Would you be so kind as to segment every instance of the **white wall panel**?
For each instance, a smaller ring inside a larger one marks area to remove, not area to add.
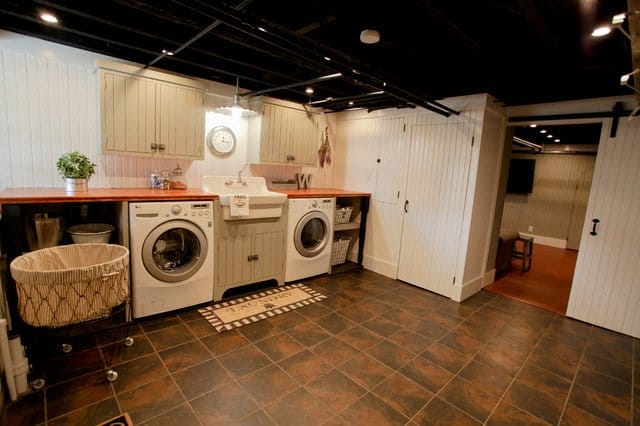
[[[640,221],[640,190],[637,184],[640,178],[640,144],[640,121],[620,120],[616,139],[608,138],[611,121],[607,120],[602,130],[603,136],[596,164],[583,232],[583,239],[577,261],[567,312],[568,316],[640,338]],[[596,237],[589,234],[593,217],[600,220]]]

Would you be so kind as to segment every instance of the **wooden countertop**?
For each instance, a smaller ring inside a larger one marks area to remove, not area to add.
[[[316,198],[329,197],[327,198],[336,197],[359,197],[364,196],[368,197],[372,194],[361,192],[356,192],[339,189],[327,188],[311,188],[307,189],[285,190],[277,190],[275,189],[272,191],[287,194],[289,198]]]
[[[212,200],[218,199],[218,195],[205,192],[199,189],[175,190],[167,190],[143,188],[95,188],[79,192],[66,192],[61,188],[7,188],[0,192],[0,204],[29,204],[52,203],[88,202],[111,201],[131,201]],[[314,188],[301,190],[279,190],[273,191],[285,194],[290,198],[352,197],[370,196],[370,193],[354,192],[337,189]]]
[[[93,188],[88,191],[68,192],[61,188],[8,188],[0,192],[0,204],[26,204],[49,203],[86,202],[111,201],[139,201],[154,200],[158,201],[183,200],[213,200],[218,198],[217,194],[208,193],[198,189],[176,190],[167,190],[144,188]]]

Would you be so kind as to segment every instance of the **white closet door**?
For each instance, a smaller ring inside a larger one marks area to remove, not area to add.
[[[567,312],[567,316],[640,338],[640,184],[640,142],[640,120],[629,121],[620,119],[616,138],[609,139],[610,120],[605,123],[602,131],[605,136],[600,144],[583,231]],[[593,224],[592,219],[599,219],[595,235],[590,234]]]
[[[464,212],[472,147],[473,123],[452,123],[411,126],[411,150],[409,158],[406,197],[407,201],[402,236],[398,275],[399,279],[445,296],[450,297],[453,283],[460,244],[461,230]]]

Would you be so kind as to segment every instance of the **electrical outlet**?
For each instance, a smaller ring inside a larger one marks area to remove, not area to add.
[[[528,232],[533,232],[533,228],[534,229],[532,225],[529,225],[527,231]]]

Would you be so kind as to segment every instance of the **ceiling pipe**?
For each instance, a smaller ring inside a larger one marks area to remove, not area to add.
[[[358,95],[342,97],[338,98],[326,98],[321,100],[315,101],[308,103],[311,105],[316,105],[326,103],[337,104],[351,101],[373,96],[382,95],[386,93],[383,91],[374,91],[376,92],[371,92]]]
[[[316,78],[284,85],[255,91],[241,93],[240,96],[243,97],[249,97],[261,95],[275,91],[288,89],[305,85],[313,84],[338,78],[343,76],[341,73],[335,73],[333,74],[327,75]]]
[[[214,29],[223,22],[219,20],[216,20],[208,26],[186,42],[171,52],[170,56],[172,56],[179,53],[193,43]],[[168,55],[170,52],[164,51],[151,61],[144,67],[145,69],[153,65]],[[244,0],[243,2],[233,7],[238,11],[243,9],[250,4],[254,0]]]
[[[272,26],[255,22],[249,22],[251,18],[238,14],[234,9],[225,9],[208,3],[208,8],[217,18],[225,24],[252,37],[257,39],[302,60],[311,62],[323,68],[342,73],[355,81],[366,85],[377,90],[384,90],[391,96],[408,103],[417,105],[447,117],[452,114],[459,114],[459,112],[452,109],[435,101],[430,101],[393,85],[386,83],[382,80],[363,71],[357,69],[347,64],[341,64],[335,57],[335,52],[331,53],[326,51],[327,49],[313,42],[306,40],[301,40],[294,32],[286,37],[274,32]],[[292,37],[298,38],[300,42],[311,44],[308,48],[292,41]],[[310,56],[303,55],[299,51],[306,51]],[[325,60],[326,56],[332,60]]]

